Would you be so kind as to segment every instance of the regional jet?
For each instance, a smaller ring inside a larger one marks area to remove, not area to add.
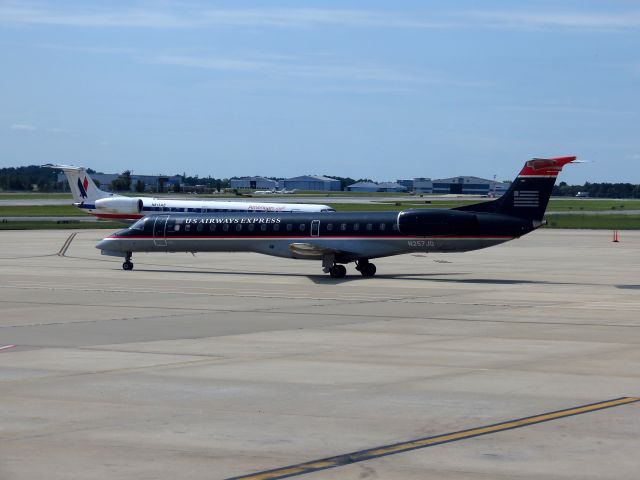
[[[164,199],[145,197],[130,197],[103,191],[97,187],[84,167],[48,164],[43,167],[61,170],[65,173],[74,199],[74,205],[82,210],[99,218],[116,220],[131,223],[147,215],[163,212],[172,213],[247,212],[275,212],[279,213],[290,212],[334,212],[332,208],[326,205],[314,204],[227,201],[215,200],[196,200]]]
[[[315,213],[256,213],[158,214],[149,216],[99,242],[96,246],[104,255],[124,256],[123,270],[132,270],[132,252],[202,252],[247,251],[287,258],[322,260],[323,271],[335,278],[345,277],[346,271],[344,264],[354,262],[361,276],[370,277],[376,274],[376,268],[370,259],[415,252],[463,252],[485,248],[518,238],[540,227],[556,179],[563,166],[577,159],[573,157],[528,160],[505,194],[496,200],[449,209],[416,209],[393,212],[349,212],[326,215]]]

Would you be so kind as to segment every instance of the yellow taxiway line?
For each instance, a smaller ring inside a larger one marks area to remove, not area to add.
[[[364,461],[384,456],[391,455],[441,444],[499,432],[595,411],[615,407],[640,401],[640,397],[622,397],[619,398],[532,416],[480,427],[392,444],[298,464],[276,469],[231,478],[227,480],[273,480],[296,476]]]

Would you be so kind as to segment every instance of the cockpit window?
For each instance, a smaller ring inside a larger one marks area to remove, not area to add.
[[[136,230],[143,231],[144,229],[144,227],[147,221],[147,218],[145,217],[141,219],[140,219],[136,222],[130,227],[131,229]]]

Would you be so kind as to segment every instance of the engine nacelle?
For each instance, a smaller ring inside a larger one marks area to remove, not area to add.
[[[452,210],[435,210],[422,209],[418,210],[409,210],[400,212],[398,216],[398,227],[401,234],[410,235],[428,236],[435,235],[461,235],[473,231],[478,224],[478,219],[476,213]]]
[[[111,197],[95,200],[95,209],[107,213],[132,214],[136,214],[141,212],[143,208],[143,200],[139,198],[119,197]]]

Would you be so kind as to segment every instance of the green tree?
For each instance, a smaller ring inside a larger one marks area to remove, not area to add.
[[[145,184],[142,180],[138,179],[135,184],[135,191],[139,193],[144,192],[145,190]]]
[[[121,174],[114,180],[110,183],[110,187],[112,191],[129,191],[131,187],[131,174],[130,170],[126,170]]]

